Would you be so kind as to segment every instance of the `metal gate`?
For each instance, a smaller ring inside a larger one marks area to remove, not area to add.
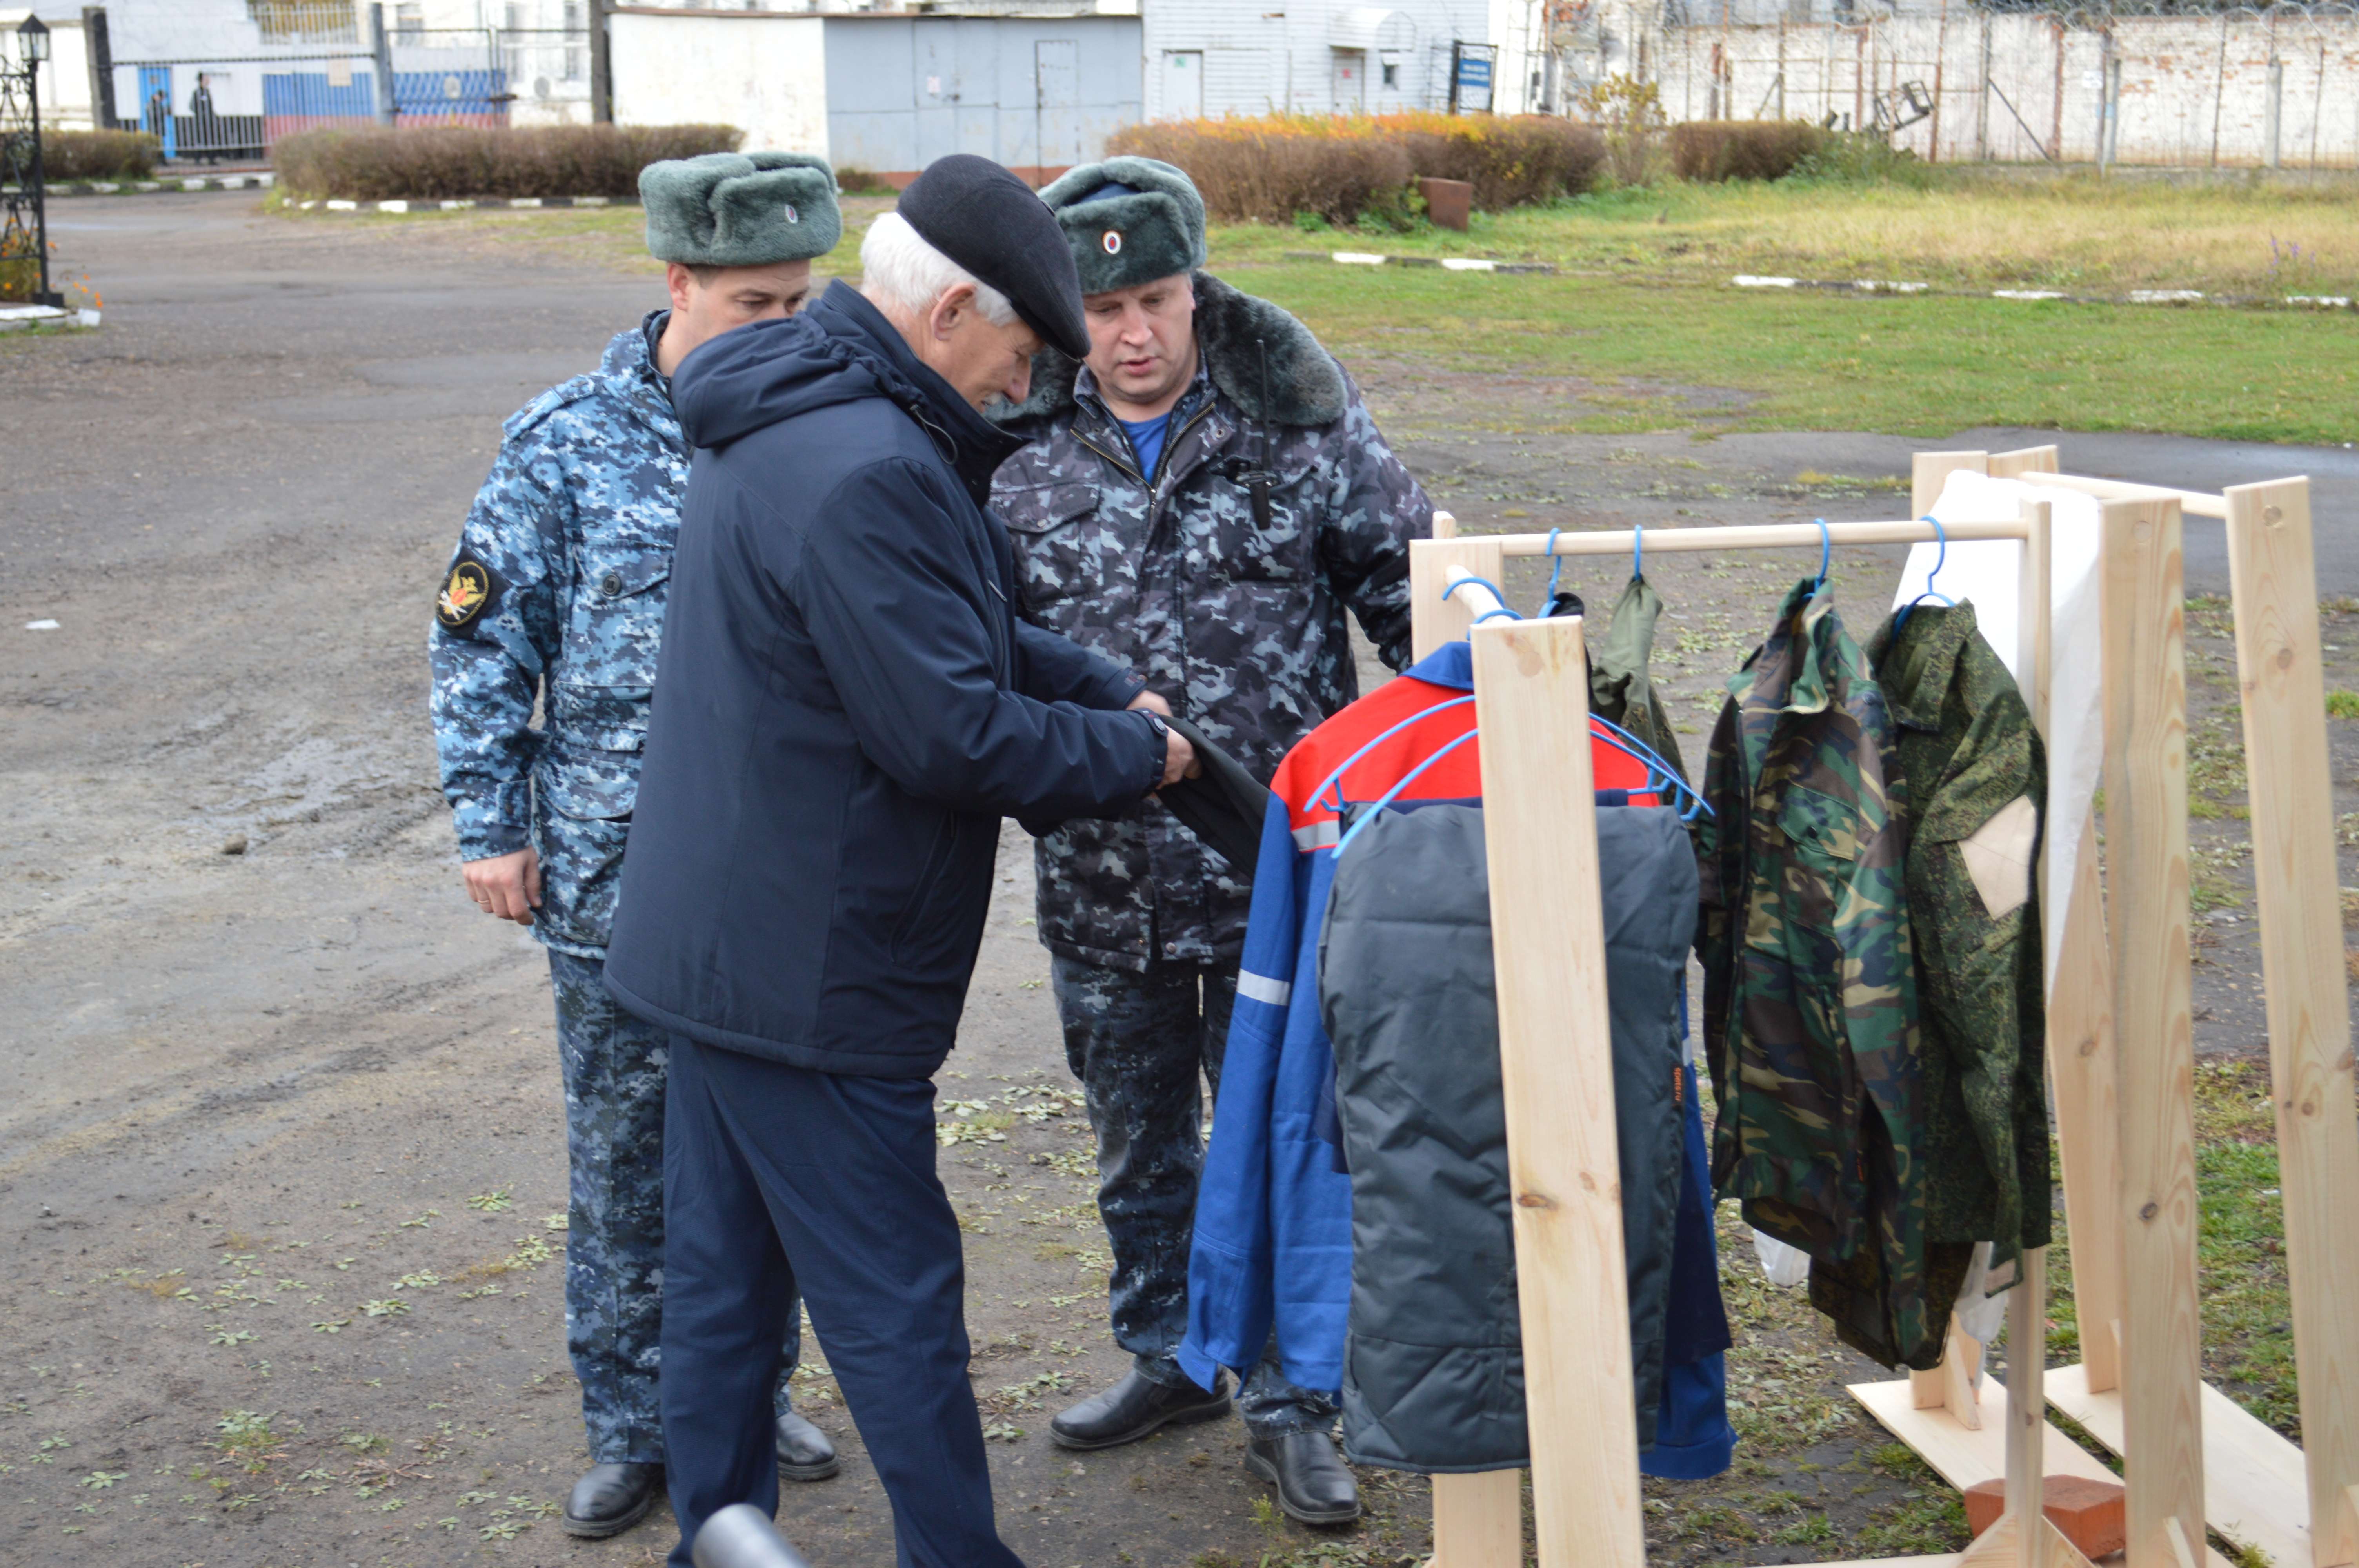
[[[500,126],[508,124],[511,94],[502,35],[491,29],[441,32],[405,29],[394,37],[380,37],[374,47],[256,56],[114,61],[117,80],[136,82],[133,113],[120,116],[120,128],[155,135],[168,161],[206,163],[262,160],[284,136],[312,129],[378,124]]]

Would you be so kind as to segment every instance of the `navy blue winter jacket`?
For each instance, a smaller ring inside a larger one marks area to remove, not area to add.
[[[841,281],[799,318],[740,328],[695,350],[678,369],[672,394],[695,454],[686,493],[644,766],[605,975],[609,989],[632,1013],[703,1042],[810,1068],[884,1077],[929,1076],[951,1048],[984,922],[1001,816],[1053,819],[1127,810],[1160,781],[1166,743],[1145,714],[1119,711],[1142,686],[1130,673],[1013,615],[1013,557],[1001,524],[984,508],[993,470],[1016,448],[914,356],[882,313]]]

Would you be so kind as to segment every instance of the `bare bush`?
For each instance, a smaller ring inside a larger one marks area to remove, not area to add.
[[[358,200],[601,196],[618,199],[635,196],[639,169],[654,161],[736,149],[744,133],[728,125],[621,126],[604,125],[531,128],[443,127],[330,129],[305,132],[282,139],[273,150],[280,185],[297,195]]]
[[[1588,189],[1605,154],[1603,140],[1590,127],[1543,117],[1452,116],[1419,113],[1382,116],[1277,115],[1156,123],[1127,127],[1109,141],[1109,152],[1158,157],[1185,169],[1205,197],[1208,211],[1216,221],[1285,222],[1308,214],[1343,226],[1366,220],[1404,224],[1415,208],[1408,188],[1419,175],[1462,180],[1472,185],[1476,208],[1495,210]]]
[[[160,156],[160,141],[155,135],[114,130],[85,131],[44,131],[41,138],[45,179],[51,181],[144,179],[151,177]]]
[[[1670,127],[1668,139],[1672,170],[1682,179],[1703,182],[1779,179],[1796,171],[1826,148],[1831,134],[1808,122],[1789,121],[1712,121],[1683,123]]]

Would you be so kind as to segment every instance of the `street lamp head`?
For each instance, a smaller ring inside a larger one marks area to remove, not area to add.
[[[50,53],[49,28],[36,16],[28,16],[17,30],[20,56],[27,67],[49,60]]]

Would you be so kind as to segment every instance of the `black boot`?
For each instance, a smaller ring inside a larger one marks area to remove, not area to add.
[[[776,1425],[776,1447],[777,1469],[782,1478],[800,1482],[818,1481],[836,1475],[840,1467],[839,1457],[830,1439],[808,1420],[790,1411],[777,1414]]]
[[[1249,1472],[1276,1487],[1280,1509],[1291,1518],[1309,1524],[1336,1524],[1355,1520],[1362,1513],[1355,1477],[1343,1463],[1330,1434],[1318,1430],[1298,1430],[1251,1439],[1245,1463]]]
[[[663,1465],[656,1464],[608,1463],[593,1465],[573,1486],[560,1523],[564,1531],[572,1536],[593,1539],[615,1536],[638,1522],[651,1509],[663,1479]]]
[[[1210,1394],[1190,1382],[1175,1388],[1155,1382],[1134,1368],[1114,1387],[1071,1406],[1050,1422],[1050,1436],[1058,1445],[1073,1450],[1102,1449],[1138,1440],[1167,1425],[1186,1424],[1218,1418],[1230,1405],[1223,1379]]]

